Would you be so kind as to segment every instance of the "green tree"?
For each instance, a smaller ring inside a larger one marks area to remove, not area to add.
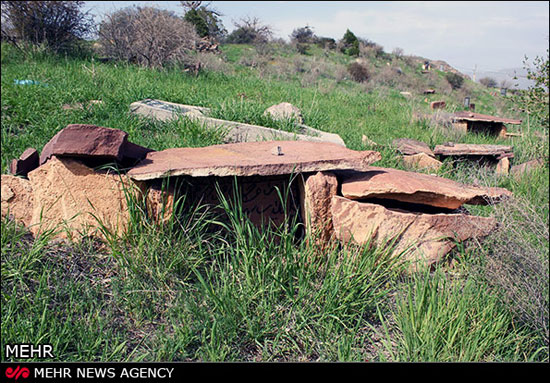
[[[202,1],[181,1],[180,3],[185,11],[184,20],[189,22],[194,25],[197,33],[201,37],[209,37],[218,40],[222,39],[227,33],[227,32],[220,18],[221,14],[217,11],[210,8],[210,3],[202,4]]]
[[[341,51],[346,54],[352,56],[358,56],[359,54],[359,41],[357,37],[348,29],[347,29],[341,41]]]

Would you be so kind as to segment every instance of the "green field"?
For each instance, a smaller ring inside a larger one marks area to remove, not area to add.
[[[503,225],[484,242],[459,245],[448,261],[428,273],[408,274],[393,265],[387,248],[356,247],[326,251],[294,241],[296,226],[291,219],[286,228],[257,230],[229,200],[225,208],[232,218],[224,235],[205,230],[212,218],[201,207],[184,219],[164,227],[155,226],[136,208],[129,233],[120,238],[111,236],[104,242],[87,237],[68,242],[52,241],[51,232],[35,238],[14,222],[2,219],[2,361],[5,343],[52,343],[56,361],[548,361],[548,219],[549,207],[548,130],[536,125],[522,125],[523,137],[504,140],[480,135],[457,136],[455,132],[428,119],[415,118],[416,113],[431,114],[427,100],[445,99],[448,111],[460,110],[466,90],[472,97],[477,112],[524,118],[509,100],[467,80],[463,88],[427,96],[415,91],[410,99],[400,94],[406,81],[367,86],[336,74],[352,59],[335,51],[326,56],[314,47],[307,56],[276,46],[257,66],[246,64],[256,52],[251,46],[222,46],[223,62],[194,76],[178,68],[146,69],[128,64],[54,55],[38,49],[23,52],[3,43],[1,54],[2,107],[1,166],[4,174],[10,161],[31,146],[40,151],[56,132],[73,123],[85,123],[125,130],[130,141],[157,150],[175,147],[198,147],[222,143],[223,136],[185,119],[162,124],[130,115],[129,103],[148,98],[212,108],[214,117],[284,129],[289,127],[262,116],[267,107],[285,101],[301,108],[307,126],[339,134],[351,150],[378,150],[383,155],[377,166],[404,168],[397,152],[390,146],[393,139],[403,137],[418,139],[432,146],[448,142],[512,144],[515,164],[543,156],[547,165],[518,179],[471,166],[446,163],[437,174],[462,182],[504,187],[514,192],[514,199],[498,206],[471,207],[472,214],[496,216]],[[397,60],[412,85],[443,87],[445,79],[437,73],[425,81],[417,67]],[[64,110],[61,105],[100,99],[104,103],[87,110]],[[13,80],[35,79],[43,84],[17,85]],[[379,145],[373,148],[362,143],[363,134]],[[373,62],[382,71],[386,62]]]

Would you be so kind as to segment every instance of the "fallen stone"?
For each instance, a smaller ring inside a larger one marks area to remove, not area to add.
[[[205,116],[204,108],[200,108],[188,105],[176,104],[158,100],[146,100],[133,103],[129,106],[132,113],[148,117],[154,118],[160,121],[167,121],[183,117],[191,119],[209,129],[223,132],[224,136],[224,142],[230,143],[278,140],[292,140],[318,142],[332,142],[344,146],[345,144],[341,137],[336,134],[324,132],[301,124],[296,125],[300,133],[288,132],[256,125],[247,124],[238,122],[212,118]]]
[[[33,170],[39,166],[39,155],[36,149],[32,148],[28,148],[23,152],[21,156],[17,159],[12,160],[9,166],[9,173],[26,177],[29,172]]]
[[[277,120],[284,120],[289,119],[293,120],[298,123],[303,124],[303,118],[300,109],[293,105],[287,102],[283,102],[272,106],[268,108],[264,111],[264,115],[271,116],[272,119]]]
[[[364,203],[350,200],[339,196],[333,196],[331,207],[335,237],[346,243],[352,241],[361,245],[368,244],[375,244],[379,246],[386,246],[390,243],[392,255],[406,261],[412,262],[409,267],[413,270],[439,262],[456,245],[455,241],[461,242],[469,239],[486,237],[496,226],[496,221],[492,218],[480,217],[462,214],[425,214],[386,208],[380,204]]]
[[[344,197],[354,200],[386,199],[419,204],[454,210],[465,204],[484,205],[498,202],[513,195],[508,190],[501,188],[488,188],[465,185],[442,177],[388,168],[370,167],[369,171],[343,173],[341,180],[341,192]]]
[[[495,173],[499,175],[508,175],[509,173],[510,164],[509,159],[508,157],[502,157],[498,162],[496,168]]]
[[[31,231],[35,234],[48,229],[59,229],[56,236],[62,238],[85,233],[91,235],[104,236],[101,225],[111,232],[119,234],[127,229],[129,218],[128,206],[126,195],[137,191],[133,183],[124,176],[107,173],[98,173],[75,160],[60,158],[53,156],[48,162],[28,174],[29,179],[32,185],[34,198],[32,220],[30,226]]]
[[[27,227],[29,226],[32,220],[33,206],[33,191],[30,181],[22,178],[11,175],[1,174],[1,213],[2,217],[8,216]]]
[[[512,166],[510,170],[510,174],[517,178],[533,170],[543,167],[545,162],[543,158],[539,158],[524,163]]]
[[[433,152],[428,145],[423,142],[417,140],[406,138],[401,138],[392,140],[392,145],[401,153],[405,155],[413,155],[421,153],[424,153],[430,156],[435,157]]]
[[[176,148],[155,152],[150,152],[142,162],[127,173],[131,178],[139,181],[162,178],[170,176],[188,175],[194,177],[219,176],[249,176],[258,175],[265,176],[344,169],[364,170],[370,164],[382,158],[379,152],[371,151],[356,151],[344,148],[339,144],[290,141],[273,141],[269,142],[257,142],[239,143],[218,145],[200,148]],[[274,146],[280,146],[282,155],[273,155],[272,151]]]
[[[114,160],[121,160],[123,155],[122,149],[127,140],[128,134],[121,130],[83,124],[71,124],[56,134],[43,148],[40,158],[40,165],[44,164],[47,160],[53,156],[90,157],[101,157]]]
[[[430,103],[430,108],[433,109],[444,109],[446,106],[446,102],[444,101],[434,101]]]
[[[443,164],[438,160],[432,157],[425,153],[420,153],[412,155],[407,155],[403,156],[404,165],[410,168],[422,170],[436,171],[440,169]]]
[[[327,243],[331,238],[333,233],[333,229],[331,211],[331,207],[332,197],[337,194],[338,185],[338,181],[335,175],[330,172],[319,172],[314,175],[309,176],[305,181],[302,194],[303,198],[302,205],[302,211],[304,212],[306,228],[309,234],[317,233],[320,243]]]
[[[468,144],[449,143],[442,145],[437,145],[434,150],[435,155],[452,156],[498,156],[504,154],[508,154],[512,153],[513,149],[511,146],[499,145],[477,144]]]

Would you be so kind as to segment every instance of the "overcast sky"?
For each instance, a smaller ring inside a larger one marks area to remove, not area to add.
[[[549,43],[549,1],[444,2],[426,1],[411,2],[331,1],[211,1],[211,7],[221,12],[224,25],[229,32],[234,29],[233,22],[244,16],[256,17],[273,27],[276,37],[288,38],[293,29],[307,25],[312,26],[317,35],[340,39],[348,28],[358,36],[369,39],[383,46],[385,51],[389,52],[398,47],[403,49],[406,54],[413,54],[436,60],[443,60],[465,73],[471,73],[476,64],[479,72],[498,71],[502,69],[523,67],[523,59],[526,54],[531,59],[537,56],[545,56]],[[171,10],[179,14],[183,13],[178,1],[104,1],[100,2],[86,1],[86,9],[91,9],[99,21],[103,13],[131,5],[149,5]]]

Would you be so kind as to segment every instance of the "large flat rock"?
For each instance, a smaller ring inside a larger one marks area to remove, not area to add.
[[[408,138],[400,138],[392,140],[392,145],[401,153],[404,155],[415,155],[420,153],[424,153],[434,158],[434,153],[426,143],[416,140]]]
[[[344,174],[341,181],[342,189],[342,195],[352,200],[383,199],[388,199],[411,203],[421,204],[448,209],[456,209],[465,204],[487,204],[497,202],[512,195],[510,191],[502,188],[489,188],[466,185],[441,177],[389,168],[371,167],[366,172],[352,172]]]
[[[467,144],[451,143],[446,145],[437,145],[434,150],[435,155],[452,156],[493,156],[497,157],[502,155],[511,154],[513,150],[512,146],[481,144]]]
[[[390,209],[381,205],[354,201],[338,196],[333,196],[331,206],[335,237],[346,243],[352,241],[361,245],[372,244],[379,246],[390,245],[393,256],[412,262],[411,269],[435,263],[441,260],[455,245],[457,241],[463,241],[473,238],[481,238],[489,234],[496,226],[496,221],[492,218],[480,217],[462,214],[427,214],[404,211],[397,209]]]
[[[175,148],[157,152],[150,152],[142,162],[128,172],[129,176],[135,180],[147,180],[175,176],[186,175],[194,177],[217,176],[267,176],[306,172],[311,172],[342,169],[366,170],[368,165],[382,158],[379,152],[371,151],[354,151],[333,143],[323,143],[288,141],[257,142],[239,143],[218,145],[200,148]]]

